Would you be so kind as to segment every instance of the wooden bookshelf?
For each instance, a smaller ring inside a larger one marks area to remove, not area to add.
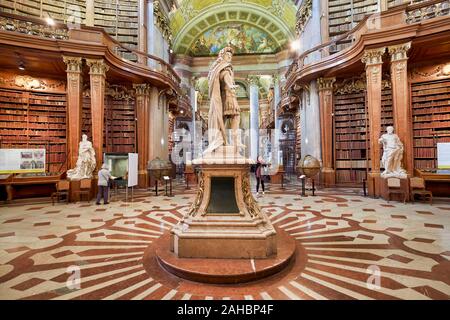
[[[351,184],[358,185],[362,183],[363,179],[367,179],[367,172],[370,168],[370,151],[369,134],[370,130],[368,121],[367,104],[365,92],[361,86],[360,90],[347,93],[335,93],[334,100],[334,132],[336,181],[337,184]],[[387,126],[393,125],[392,94],[392,90],[389,81],[383,81],[382,98],[382,113],[381,118],[382,128],[380,135],[385,132]]]
[[[19,90],[0,88],[0,122],[1,148],[46,148],[46,163],[48,172],[62,172],[66,170],[66,138],[67,134],[66,129],[66,94],[60,93],[34,92]]]
[[[104,137],[103,144],[104,152],[114,153],[115,152],[119,153],[136,152],[137,148],[136,143],[136,128],[135,99],[114,99],[110,96],[105,96],[104,123]],[[91,123],[91,119],[90,98],[86,96],[83,100],[82,123],[82,130],[92,142]]]
[[[442,142],[450,142],[450,79],[437,80],[425,82],[413,83],[411,87],[412,106],[414,147],[414,165],[416,169],[431,169],[436,168],[437,162],[437,151],[436,144]]]
[[[351,30],[368,14],[377,12],[377,0],[329,0],[328,3],[329,16],[328,14],[329,28],[329,34],[331,40]],[[330,54],[333,54],[346,48],[351,45],[351,39],[344,39],[336,43],[336,45],[330,47]]]

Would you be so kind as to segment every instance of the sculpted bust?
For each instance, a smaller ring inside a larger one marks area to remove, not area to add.
[[[67,171],[67,175],[68,179],[73,180],[89,179],[93,177],[92,174],[96,167],[96,163],[95,152],[91,142],[87,140],[87,135],[83,134],[82,136],[82,140],[79,144],[79,151],[77,163],[75,168]]]
[[[384,178],[396,177],[399,178],[406,178],[406,171],[402,167],[402,161],[404,149],[403,144],[400,140],[397,134],[393,133],[395,129],[391,126],[386,129],[387,133],[383,134],[379,140],[379,143],[383,145],[383,150],[382,163],[385,169],[381,176]]]

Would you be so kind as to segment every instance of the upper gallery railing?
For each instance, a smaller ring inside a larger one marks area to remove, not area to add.
[[[337,45],[337,43],[343,40],[351,40],[351,43],[355,43],[363,34],[379,29],[383,23],[382,22],[383,14],[395,12],[395,16],[390,15],[389,22],[391,26],[394,20],[398,23],[409,24],[419,23],[426,20],[442,16],[450,15],[450,0],[432,0],[410,5],[405,4],[390,8],[389,10],[384,12],[368,15],[354,28],[346,33],[339,36],[327,42],[305,51],[295,59],[286,72],[287,85],[292,85],[292,79],[295,75],[295,71],[300,69],[307,65],[317,62],[328,56],[329,48]],[[334,55],[339,54],[339,52],[332,54]],[[349,50],[347,48],[343,50]]]
[[[176,87],[176,91],[179,91],[180,83],[181,80],[172,67],[172,66],[162,59],[156,56],[127,47],[113,38],[102,29],[97,27],[89,27],[82,25],[78,25],[74,28],[70,28],[64,24],[55,22],[53,25],[49,25],[45,20],[33,17],[28,17],[12,14],[0,12],[0,30],[8,31],[56,40],[70,41],[76,38],[75,34],[85,31],[93,30],[101,33],[104,40],[101,44],[107,45],[113,54],[130,63],[135,63],[162,74],[171,79]]]

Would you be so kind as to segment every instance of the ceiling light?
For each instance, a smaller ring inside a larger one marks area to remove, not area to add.
[[[24,66],[23,62],[20,62],[19,64],[19,68],[18,66],[19,70],[23,70],[21,71],[25,70],[25,66]]]
[[[301,45],[299,40],[294,40],[296,41],[292,41],[290,44],[290,47],[292,51],[297,51],[299,50]]]

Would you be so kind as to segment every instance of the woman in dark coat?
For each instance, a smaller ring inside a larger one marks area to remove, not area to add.
[[[262,167],[265,166],[261,157],[258,157],[258,161],[257,159],[255,174],[257,182],[256,190],[259,195],[259,187],[261,183],[262,188],[262,192],[263,196],[264,194],[265,189],[263,176],[262,171]]]

